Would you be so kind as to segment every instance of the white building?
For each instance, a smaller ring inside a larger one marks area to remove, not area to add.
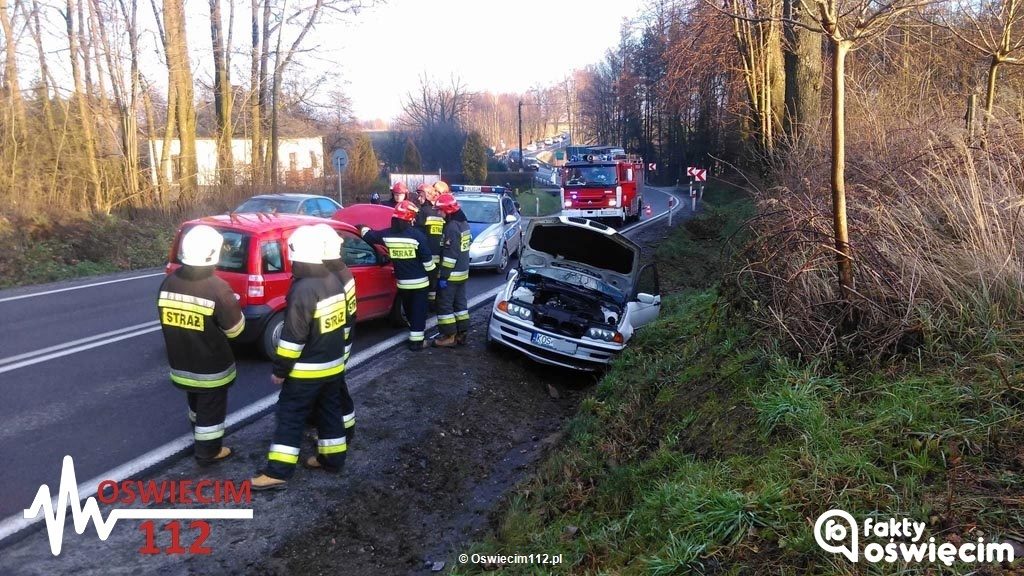
[[[298,184],[307,183],[324,176],[324,142],[322,137],[279,138],[279,153],[278,172],[281,182],[287,184],[293,183]],[[212,138],[196,138],[196,151],[198,170],[198,185],[203,186],[212,186],[218,183],[217,170],[217,140]],[[248,178],[252,144],[250,139],[238,138],[232,140],[232,153],[236,175],[236,181],[244,181]],[[153,183],[157,183],[158,165],[163,151],[163,139],[156,139],[149,142],[148,150],[150,173]],[[162,168],[166,180],[173,181],[178,170],[178,155],[180,151],[180,141],[174,138],[171,142],[170,153],[170,161]]]

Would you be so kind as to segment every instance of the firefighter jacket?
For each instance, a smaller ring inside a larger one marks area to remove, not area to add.
[[[231,384],[236,374],[234,359],[228,340],[242,333],[245,322],[237,299],[227,283],[213,274],[213,267],[195,267],[185,265],[166,277],[160,287],[157,305],[170,368],[170,378],[177,386],[190,391],[208,390]]]
[[[439,264],[440,258],[444,224],[446,223],[444,219],[430,201],[425,201],[419,208],[416,220],[416,227],[422,231],[427,239],[429,248],[435,265]]]
[[[445,225],[442,244],[440,278],[453,282],[462,282],[468,279],[470,258],[469,253],[472,238],[468,222],[460,209],[450,216]]]
[[[392,218],[392,227],[382,231],[373,230],[367,227],[362,227],[360,233],[366,242],[385,246],[392,261],[398,289],[406,290],[424,289],[429,287],[428,273],[436,268],[426,238],[421,231],[396,218]]]
[[[292,269],[293,281],[287,297],[284,326],[274,359],[273,375],[306,382],[320,382],[332,379],[343,373],[345,366],[345,350],[344,333],[348,315],[345,291],[338,277],[321,264],[295,262]]]
[[[343,259],[324,260],[324,266],[337,277],[342,285],[345,295],[346,300],[347,316],[344,330],[346,361],[351,349],[351,333],[356,321],[357,303],[355,279],[353,274]]]

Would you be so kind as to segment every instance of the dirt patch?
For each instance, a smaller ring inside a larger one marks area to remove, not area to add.
[[[251,571],[257,574],[306,574],[336,572],[357,575],[430,571],[427,563],[444,562],[449,566],[460,551],[459,546],[487,525],[489,511],[555,440],[564,420],[572,415],[593,379],[586,376],[532,365],[514,354],[489,352],[484,349],[485,314],[477,312],[473,326],[473,343],[463,348],[411,354],[391,370],[368,383],[359,395],[364,413],[373,411],[375,421],[388,424],[357,436],[354,446],[371,446],[394,435],[403,439],[390,453],[353,450],[352,458],[384,458],[377,473],[352,483],[354,489],[328,518],[309,532],[293,536],[271,558]],[[395,379],[444,390],[431,402],[411,405],[396,398]],[[549,394],[548,383],[557,387],[558,399]],[[425,429],[415,434],[416,421],[427,424]],[[451,402],[437,402],[446,395]]]

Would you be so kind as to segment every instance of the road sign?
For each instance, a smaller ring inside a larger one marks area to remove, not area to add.
[[[339,173],[344,172],[347,166],[349,159],[347,153],[344,149],[337,149],[332,154],[332,163],[335,169]]]
[[[649,163],[648,166],[648,170],[651,171],[656,171],[656,163]]]
[[[694,167],[688,167],[687,170],[687,176],[689,177],[693,177],[694,175],[694,171],[698,169]]]
[[[696,181],[701,182],[706,181],[706,169],[694,169],[693,175]]]

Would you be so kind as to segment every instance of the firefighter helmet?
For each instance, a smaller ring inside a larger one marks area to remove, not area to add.
[[[318,232],[322,235],[324,242],[324,250],[322,260],[336,260],[342,257],[343,238],[337,232],[334,228],[329,225],[320,223],[314,226]]]
[[[434,183],[433,187],[435,191],[438,195],[445,194],[450,192],[450,188],[444,181],[438,181]]]
[[[442,193],[437,199],[435,206],[441,213],[446,215],[451,214],[460,210],[460,206],[455,197],[449,193]]]
[[[304,225],[296,228],[288,239],[289,256],[292,261],[313,264],[321,264],[324,252],[324,237],[313,225]]]
[[[408,186],[403,182],[399,181],[394,184],[391,189],[392,195],[404,194],[407,195],[409,191]]]
[[[405,200],[398,203],[395,208],[393,216],[394,217],[407,222],[411,222],[415,221],[418,211],[419,211],[415,204],[407,200]]]
[[[186,232],[182,238],[180,259],[183,264],[191,266],[213,266],[218,263],[223,241],[223,236],[213,228],[207,225],[197,225]]]

